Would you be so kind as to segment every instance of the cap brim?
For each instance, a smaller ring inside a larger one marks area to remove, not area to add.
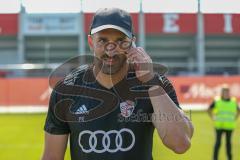
[[[90,33],[91,34],[92,34],[96,33],[105,29],[115,29],[120,31],[130,38],[132,38],[132,33],[131,33],[125,29],[121,27],[114,25],[103,25],[92,29]]]

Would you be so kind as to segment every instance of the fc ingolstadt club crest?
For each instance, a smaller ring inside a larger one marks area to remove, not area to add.
[[[120,103],[120,108],[121,114],[122,116],[128,118],[126,117],[130,117],[133,112],[135,107],[135,103],[133,101],[127,100],[125,101]]]

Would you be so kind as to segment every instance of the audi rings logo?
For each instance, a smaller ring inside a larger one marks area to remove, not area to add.
[[[102,153],[107,152],[114,153],[120,151],[128,151],[132,149],[135,143],[135,136],[131,129],[123,128],[119,131],[115,130],[111,130],[106,132],[101,130],[94,131],[94,132],[87,130],[80,132],[78,142],[83,152],[88,153],[94,152],[97,153]],[[123,138],[125,136],[123,135],[130,136],[131,136],[131,143],[126,146],[125,145],[127,140]],[[88,138],[88,145],[85,146],[85,149],[82,143],[82,141],[87,140],[82,136],[87,136]],[[110,147],[112,143],[115,143],[114,147]],[[113,142],[111,142],[111,139],[113,139]],[[96,146],[101,146],[101,148],[99,147]]]

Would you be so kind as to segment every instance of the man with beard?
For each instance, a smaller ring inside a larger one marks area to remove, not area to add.
[[[153,70],[152,60],[143,48],[134,46],[136,39],[133,33],[131,16],[127,12],[116,8],[105,8],[97,11],[93,18],[88,39],[89,45],[94,55],[94,60],[93,65],[76,70],[55,86],[51,96],[48,113],[45,125],[45,147],[42,160],[63,160],[69,136],[70,142],[71,160],[94,160],[98,159],[111,160],[127,160],[131,159],[148,160],[152,160],[152,152],[153,132],[155,127],[164,145],[178,154],[186,152],[190,147],[190,142],[193,132],[192,124],[180,109],[175,91],[168,79],[163,75],[154,73]],[[140,118],[143,114],[145,118]],[[149,119],[145,119],[148,114]]]

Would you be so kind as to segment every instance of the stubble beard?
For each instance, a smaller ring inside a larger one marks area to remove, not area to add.
[[[125,64],[126,66],[126,60],[127,58],[123,55],[115,55],[113,58],[115,62],[114,64],[110,65],[105,63],[104,60],[104,56],[100,57],[102,58],[95,57],[95,62],[94,62],[97,68],[103,73],[109,75],[113,75],[118,73],[124,66]]]

